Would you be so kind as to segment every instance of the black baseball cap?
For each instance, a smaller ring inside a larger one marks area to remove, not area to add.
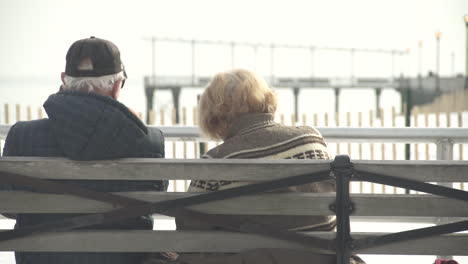
[[[118,73],[122,71],[124,72],[124,76],[127,77],[124,66],[120,57],[120,52],[116,45],[110,41],[91,36],[90,38],[82,39],[73,43],[69,49],[66,56],[66,65],[65,72],[68,76],[77,77],[96,77]],[[86,59],[91,60],[92,68],[88,69],[77,69],[81,62]]]

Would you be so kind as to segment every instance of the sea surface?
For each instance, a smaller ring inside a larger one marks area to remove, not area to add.
[[[27,80],[16,78],[4,79],[0,79],[0,123],[4,123],[4,104],[10,104],[10,120],[13,120],[14,114],[14,108],[16,104],[21,105],[23,119],[25,116],[25,110],[28,105],[33,109],[33,117],[35,117],[37,108],[41,107],[43,103],[49,95],[58,91],[60,86],[60,80],[57,76],[57,80],[43,79],[31,80]],[[316,88],[312,89],[301,89],[299,97],[299,115],[316,113],[321,114],[327,113],[334,114],[335,110],[335,101],[334,90],[326,88]],[[355,88],[351,89],[342,89],[340,94],[339,105],[339,110],[343,116],[348,112],[356,113],[363,112],[364,119],[366,119],[370,110],[375,110],[375,93],[373,89],[365,88]],[[146,107],[146,102],[144,91],[143,82],[138,80],[129,79],[126,83],[120,94],[119,101],[138,112],[145,113]],[[278,114],[284,114],[289,120],[294,111],[294,98],[292,90],[287,88],[276,88],[275,91],[278,95]],[[389,113],[394,106],[399,112],[401,108],[401,99],[399,93],[393,89],[385,89],[382,93],[380,102],[383,109]],[[203,88],[189,88],[181,90],[180,101],[181,107],[186,107],[190,112],[197,104],[197,96],[203,92]],[[171,93],[167,90],[156,90],[154,97],[154,103],[156,112],[162,109],[168,110],[173,108],[172,97]],[[189,124],[193,121],[189,118]]]

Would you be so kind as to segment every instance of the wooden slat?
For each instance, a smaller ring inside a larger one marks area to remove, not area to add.
[[[110,252],[156,252],[160,251],[181,252],[236,252],[259,248],[283,248],[309,250],[306,246],[257,235],[225,232],[171,231],[114,231],[82,231],[50,233],[39,236],[17,239],[9,241],[0,242],[0,248],[5,251],[54,251],[59,252],[68,251],[97,252],[101,251]],[[447,254],[452,255],[468,255],[466,248],[468,241],[468,234],[456,234],[415,240],[362,250],[355,252],[365,254],[402,254],[435,255]],[[336,234],[332,232],[318,232],[313,234],[323,238],[333,238]],[[356,239],[372,235],[385,234],[383,233],[353,233],[352,237]],[[93,243],[83,243],[83,241],[93,241]]]
[[[355,169],[370,172],[378,173],[410,179],[428,182],[464,182],[468,180],[468,161],[388,161],[353,161]]]
[[[61,158],[34,158],[12,157],[2,157],[0,161],[0,170],[13,172],[39,178],[62,179],[83,179],[146,180],[167,179],[174,180],[189,179],[196,180],[200,179],[223,180],[250,180],[261,181],[282,178],[290,176],[328,170],[330,161],[324,160],[211,160],[152,159],[127,159],[103,161],[89,161],[85,162],[73,161]]]
[[[327,170],[330,168],[330,161],[324,160],[244,160],[240,159],[216,160],[188,160],[166,159],[126,159],[103,161],[73,161],[61,158],[2,157],[0,161],[0,170],[14,172],[40,178],[61,179],[108,179],[121,180],[125,179],[136,180],[180,179],[243,180],[250,180],[261,181],[282,178],[290,176]],[[389,175],[429,182],[468,182],[468,161],[363,161],[357,160],[353,161],[355,169],[370,172],[383,173]]]
[[[360,195],[353,195],[351,198],[355,205],[355,210],[351,216],[391,216],[402,217],[406,216],[425,217],[435,216],[466,217],[468,214],[468,202],[431,195],[408,195],[392,194],[368,195],[362,194]]]
[[[324,215],[331,214],[329,207],[335,200],[335,194],[317,194],[289,193],[287,194],[263,194],[244,197],[223,201],[208,203],[191,207],[196,210],[207,213],[253,215],[257,214],[268,215]],[[358,194],[351,197],[356,206],[352,216],[376,216],[415,217],[443,217],[447,216],[456,217],[468,217],[468,203],[461,201],[435,196],[423,195],[382,195]],[[71,196],[22,192],[0,192],[0,212],[7,213],[90,213],[103,212],[114,209],[112,206],[104,203]],[[151,202],[167,200],[195,195],[194,193],[130,192],[120,194],[126,196]]]

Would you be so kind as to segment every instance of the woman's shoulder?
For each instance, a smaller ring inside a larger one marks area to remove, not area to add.
[[[287,132],[299,135],[310,134],[316,136],[322,137],[321,133],[315,128],[314,128],[310,126],[287,126],[281,125],[276,129],[280,130],[287,131]]]
[[[203,155],[201,158],[204,159],[215,159],[224,158],[223,156],[225,155],[224,151],[223,151],[225,147],[224,148],[224,143],[221,144],[211,149],[204,154]]]
[[[228,139],[219,145],[209,150],[202,158],[225,158],[230,156],[234,153],[250,151],[259,151],[276,146],[280,144],[294,144],[289,142],[301,142],[305,141],[310,142],[318,142],[326,146],[325,141],[318,130],[309,126],[286,126],[278,124],[273,126],[265,127],[236,135]]]

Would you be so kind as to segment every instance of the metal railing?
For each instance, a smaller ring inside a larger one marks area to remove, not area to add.
[[[351,127],[341,128],[321,127],[317,128],[328,142],[335,143],[435,143],[437,150],[437,160],[453,160],[453,144],[459,144],[468,143],[468,128],[349,128]],[[207,141],[200,134],[198,127],[190,126],[183,127],[179,126],[164,126],[159,128],[163,131],[166,138],[176,138],[185,141]]]
[[[352,127],[340,128],[320,127],[317,128],[328,142],[335,143],[339,142],[342,143],[435,143],[437,150],[437,160],[453,160],[453,144],[463,144],[468,143],[468,128],[350,128]],[[202,137],[198,128],[194,126],[158,126],[162,131],[167,139],[176,139],[182,141],[196,141],[205,142],[209,140]],[[0,139],[5,139],[11,125],[0,125]]]

